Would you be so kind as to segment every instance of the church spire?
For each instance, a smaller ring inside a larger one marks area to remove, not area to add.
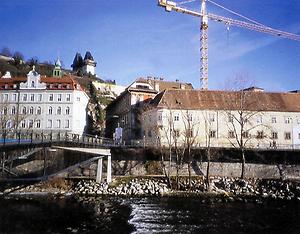
[[[58,57],[55,63],[55,66],[53,72],[53,77],[62,77],[61,63]]]

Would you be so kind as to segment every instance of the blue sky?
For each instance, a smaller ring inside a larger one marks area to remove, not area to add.
[[[5,46],[13,50],[21,51],[27,59],[36,56],[42,61],[54,61],[59,54],[66,69],[70,67],[76,52],[80,52],[83,56],[89,49],[97,62],[97,74],[104,79],[112,79],[123,85],[127,85],[139,76],[152,76],[163,77],[168,80],[178,79],[185,82],[191,82],[196,89],[200,87],[199,19],[191,16],[172,12],[168,13],[157,5],[157,0],[1,0],[0,6],[1,24],[0,48]],[[221,89],[235,76],[245,76],[254,84],[270,91],[284,91],[300,89],[300,42],[285,39],[234,27],[227,28],[222,24],[209,21],[209,89]],[[271,27],[295,33],[300,34],[300,0],[215,0],[215,2]],[[233,18],[238,18],[208,3],[208,12]],[[200,10],[200,0],[192,3],[183,6],[195,10]]]

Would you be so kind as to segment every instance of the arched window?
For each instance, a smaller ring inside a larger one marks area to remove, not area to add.
[[[34,108],[31,106],[29,110],[29,114],[33,114],[34,112]]]
[[[58,107],[57,110],[57,115],[61,115],[61,107]]]
[[[35,86],[35,82],[33,81],[31,81],[31,87],[33,88]]]
[[[13,115],[16,114],[16,107],[14,105],[11,110],[11,114]]]
[[[37,110],[37,114],[40,115],[41,115],[41,107],[38,107]]]
[[[66,109],[66,113],[65,111],[66,115],[68,115],[70,114],[70,108],[68,106]]]
[[[51,115],[52,115],[53,111],[53,108],[50,106],[48,110],[48,114]]]
[[[24,108],[23,106],[22,110],[22,114],[26,114],[27,111],[25,106]]]

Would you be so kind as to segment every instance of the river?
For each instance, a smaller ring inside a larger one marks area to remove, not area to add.
[[[114,197],[98,198],[83,198],[43,196],[29,196],[25,197],[4,198],[0,199],[0,233],[16,233],[20,234],[35,233],[130,233],[234,233],[300,233],[300,203],[293,201],[282,201],[246,202],[219,202],[215,199],[189,197],[182,198],[174,197],[152,198],[118,198]]]

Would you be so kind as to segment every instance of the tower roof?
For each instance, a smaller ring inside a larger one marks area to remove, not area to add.
[[[56,68],[57,67],[61,67],[61,62],[59,58],[58,57],[55,63]]]
[[[73,61],[73,64],[70,66],[74,67],[72,68],[75,69],[82,66],[83,64],[83,60],[81,54],[77,52]]]
[[[84,60],[90,60],[94,61],[94,59],[90,52],[88,50],[85,55]]]

